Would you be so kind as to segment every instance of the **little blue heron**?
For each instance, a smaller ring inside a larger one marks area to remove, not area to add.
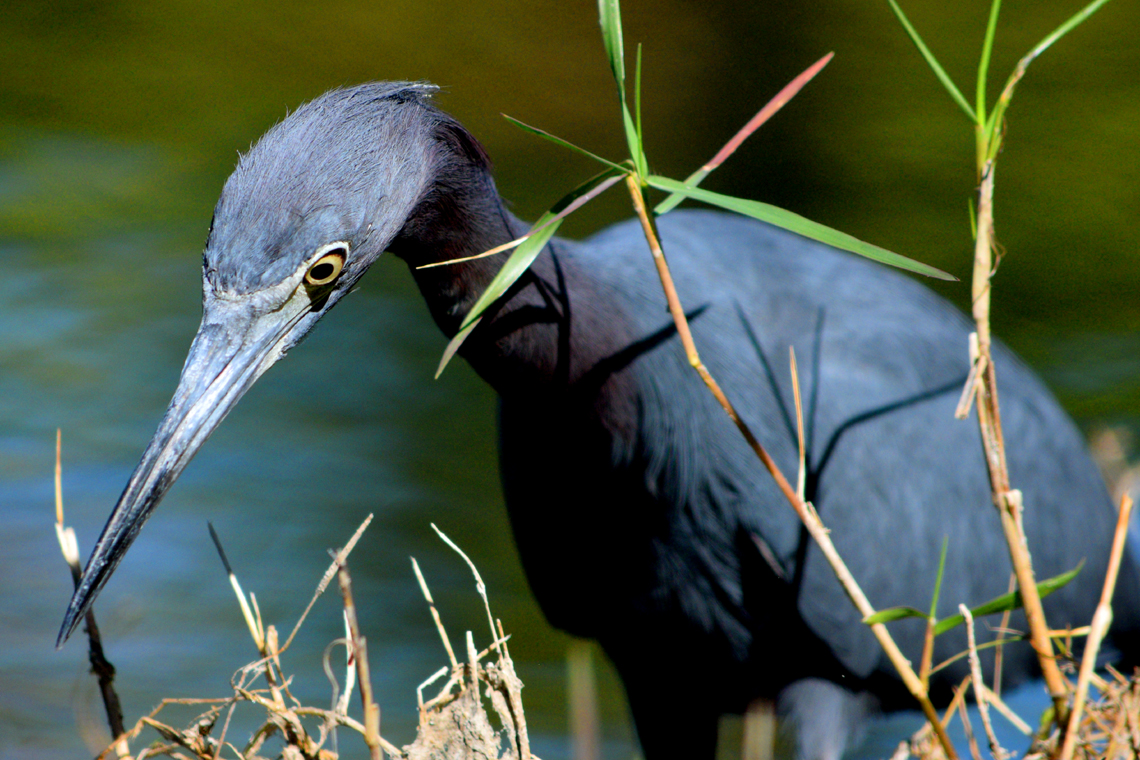
[[[459,352],[500,396],[501,475],[509,517],[528,581],[551,625],[599,641],[621,674],[646,757],[712,757],[719,715],[742,711],[754,698],[776,699],[802,758],[838,758],[868,711],[909,706],[906,691],[793,512],[692,369],[682,352],[639,227],[628,221],[580,243],[554,239],[469,337]],[[797,351],[805,403],[806,495],[820,511],[850,568],[874,604],[923,606],[932,594],[942,538],[948,537],[942,613],[1006,593],[1011,566],[990,494],[976,423],[954,419],[953,410],[966,377],[969,324],[958,311],[911,278],[743,217],[685,210],[662,217],[659,231],[705,362],[784,471],[795,473],[799,461],[787,347]],[[217,201],[204,255],[203,317],[170,406],[108,520],[65,616],[60,641],[72,632],[161,498],[200,446],[260,375],[299,342],[386,250],[406,261],[438,326],[451,337],[506,255],[424,270],[418,266],[480,253],[526,232],[498,197],[484,149],[458,122],[429,104],[433,86],[414,83],[376,83],[332,91],[294,111],[243,156]],[[1012,479],[1025,492],[1027,537],[1041,578],[1087,563],[1076,580],[1044,601],[1052,626],[1086,625],[1095,607],[1116,516],[1078,431],[1042,384],[1004,346],[994,347]],[[1122,656],[1136,658],[1140,603],[1137,568],[1127,557],[1117,592],[1114,644]],[[1006,650],[1002,679],[1010,687],[1034,674],[1035,656],[1024,643]],[[895,623],[898,642],[912,660],[921,652],[923,623]],[[962,661],[938,674],[931,689],[942,700],[968,667]],[[936,659],[964,649],[962,634],[939,638]]]

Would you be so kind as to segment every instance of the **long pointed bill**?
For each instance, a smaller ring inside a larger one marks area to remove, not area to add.
[[[195,453],[260,375],[304,335],[320,315],[306,299],[289,299],[283,308],[264,310],[255,294],[233,299],[207,296],[201,327],[192,344],[171,404],[105,526],[67,610],[57,642],[57,648],[67,640],[125,554],[148,517]]]

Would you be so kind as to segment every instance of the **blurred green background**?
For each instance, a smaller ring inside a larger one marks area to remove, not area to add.
[[[200,313],[200,252],[216,195],[240,152],[291,109],[331,87],[375,79],[426,79],[444,87],[436,102],[466,124],[494,157],[500,191],[522,218],[534,218],[596,167],[508,125],[505,112],[612,158],[623,158],[624,142],[592,2],[199,3],[197,2],[8,2],[0,13],[0,400],[0,525],[8,542],[0,566],[0,758],[75,757],[102,720],[80,640],[52,651],[70,585],[50,528],[54,428],[63,428],[65,501],[86,555],[168,400]],[[460,362],[435,383],[430,378],[444,345],[401,262],[383,261],[292,357],[264,378],[215,435],[156,514],[97,606],[130,722],[164,696],[221,696],[232,672],[254,655],[203,524],[213,519],[240,577],[278,628],[291,628],[334,547],[372,510],[378,516],[353,560],[386,733],[399,744],[413,738],[415,686],[445,661],[406,558],[419,558],[453,637],[482,629],[480,606],[465,568],[429,531],[433,520],[470,553],[488,581],[493,607],[513,636],[537,753],[546,758],[567,757],[563,654],[569,639],[549,629],[528,594],[502,509],[496,465],[492,393]],[[681,179],[702,163],[786,82],[829,50],[837,55],[823,73],[704,184],[710,189],[774,203],[968,279],[972,251],[966,204],[974,183],[972,127],[941,89],[883,2],[627,2],[624,10],[627,51],[644,42],[643,102],[647,152],[653,171]],[[1083,428],[1116,423],[1140,431],[1140,238],[1135,221],[1140,204],[1140,6],[1116,1],[1033,63],[1015,98],[997,177],[997,235],[1006,252],[995,280],[994,329],[1040,371]],[[970,94],[988,3],[911,0],[903,6],[960,87]],[[999,25],[991,100],[1018,57],[1080,7],[1073,2],[1010,2]],[[300,693],[321,704],[329,697],[319,656],[340,630],[338,599],[324,599],[287,660]],[[601,687],[606,756],[628,757],[633,747],[619,684],[602,663]],[[629,215],[628,200],[615,191],[564,224],[564,234],[581,237]],[[969,286],[955,282],[937,290],[963,306]]]

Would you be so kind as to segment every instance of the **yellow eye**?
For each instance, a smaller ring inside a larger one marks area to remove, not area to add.
[[[305,283],[311,286],[321,286],[329,284],[337,278],[342,271],[345,259],[346,249],[342,243],[330,250],[314,262],[304,276]]]

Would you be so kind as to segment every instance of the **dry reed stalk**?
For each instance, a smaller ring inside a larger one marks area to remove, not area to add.
[[[1009,755],[1000,745],[995,735],[989,713],[986,689],[983,677],[981,665],[977,650],[975,632],[974,619],[968,607],[963,604],[959,604],[959,610],[965,621],[967,632],[967,640],[972,681],[976,701],[992,755],[995,760],[1005,760]]]
[[[1059,760],[1071,760],[1074,753],[1083,712],[1100,645],[1111,623],[1113,615],[1111,603],[1122,558],[1133,504],[1131,499],[1126,493],[1122,498],[1108,567],[1100,599],[1092,620],[1080,668],[1076,690]]]
[[[993,502],[998,511],[1022,598],[1031,640],[1052,700],[1059,725],[1064,723],[1067,709],[1065,682],[1055,659],[1042,604],[1037,588],[1022,519],[1023,506],[1021,492],[1011,487],[1001,422],[995,367],[992,360],[990,321],[991,279],[994,272],[993,253],[995,249],[993,207],[995,159],[985,159],[989,152],[983,127],[978,126],[978,145],[980,185],[978,194],[977,227],[972,284],[972,311],[976,328],[977,353],[972,362],[971,378],[977,378],[967,393],[976,395],[976,409],[985,458],[990,477]],[[1013,80],[1001,96],[1006,104],[1012,95]]]
[[[89,609],[85,616],[85,630],[88,640],[88,657],[92,673],[96,675],[101,697],[112,736],[115,740],[112,745],[120,757],[127,757],[128,747],[121,738],[125,732],[121,704],[114,686],[115,668],[106,658],[93,609]],[[74,587],[78,589],[82,576],[82,566],[74,529],[65,525],[62,492],[61,429],[57,428],[55,453],[54,486],[56,520],[55,529],[61,552],[69,568]]]
[[[355,661],[364,715],[364,739],[369,748],[372,760],[383,760],[383,751],[381,747],[379,730],[380,722],[380,709],[373,699],[367,652],[366,638],[360,633],[352,591],[350,575],[346,564],[341,563],[337,572],[339,585],[344,602],[345,615],[350,632],[351,650]]]
[[[360,633],[346,559],[371,518],[370,514],[345,547],[338,552],[317,587],[318,598],[335,575],[342,591],[347,636],[326,648],[325,669],[332,679],[327,657],[333,645],[345,643],[349,651],[349,671],[359,683],[364,710],[363,721],[357,721],[343,711],[350,686],[339,700],[334,680],[331,710],[301,704],[287,689],[291,679],[283,671],[275,626],[263,624],[252,593],[249,598],[251,613],[247,620],[255,643],[261,640],[260,658],[239,669],[231,680],[232,696],[214,699],[165,699],[150,713],[141,717],[129,731],[125,731],[97,758],[103,760],[117,750],[129,757],[129,745],[146,727],[155,730],[162,740],[140,751],[136,758],[162,756],[196,760],[219,760],[224,747],[241,760],[261,760],[264,743],[277,735],[283,743],[282,756],[291,760],[336,760],[338,753],[323,746],[339,725],[362,735],[374,759],[386,755],[403,760],[437,760],[442,757],[495,757],[504,760],[537,760],[531,753],[521,697],[522,683],[515,672],[501,622],[491,618],[484,584],[476,568],[472,567],[495,636],[487,648],[477,653],[471,633],[467,633],[467,662],[457,663],[424,578],[413,561],[419,585],[429,603],[453,668],[446,666],[418,688],[421,719],[416,741],[401,750],[379,734],[379,709],[372,696],[365,637]],[[243,748],[225,740],[236,707],[247,704],[266,710],[266,718]],[[159,719],[160,712],[171,706],[208,706],[182,730]],[[450,671],[452,675],[438,696],[424,704],[421,690]],[[503,730],[493,729],[479,692],[483,685]],[[316,735],[306,728],[303,720],[320,719]],[[311,600],[290,636],[291,640],[314,604]],[[446,536],[440,536],[471,565],[470,561]],[[212,735],[223,714],[225,718],[219,737]],[[500,747],[504,733],[510,746],[504,750]],[[267,679],[263,688],[254,688],[261,677]],[[484,662],[494,653],[496,662]]]
[[[864,618],[875,614],[875,610],[841,558],[814,507],[799,497],[761,443],[755,437],[701,360],[673,282],[654,222],[648,212],[640,184],[635,176],[629,175],[626,180],[634,208],[641,222],[678,334],[690,363],[768,471],[819,547],[851,600]],[[875,623],[870,626],[871,631],[930,722],[949,760],[956,760],[957,755],[939,720],[926,688],[883,624]]]

